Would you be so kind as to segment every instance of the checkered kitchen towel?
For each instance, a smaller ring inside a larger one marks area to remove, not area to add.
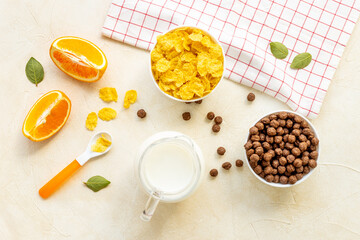
[[[113,0],[103,28],[104,35],[128,44],[148,50],[152,48],[157,35],[162,33],[170,28],[181,25],[195,25],[206,30],[219,39],[226,53],[225,77],[251,87],[275,97],[286,103],[294,110],[310,118],[315,118],[319,113],[321,106],[330,83],[350,35],[359,16],[360,2],[355,0],[177,0]],[[311,64],[304,69],[294,70],[290,68],[291,61],[297,54],[308,51],[313,57]],[[272,56],[269,47],[271,41],[283,42],[289,49],[289,56],[284,60],[279,60]]]

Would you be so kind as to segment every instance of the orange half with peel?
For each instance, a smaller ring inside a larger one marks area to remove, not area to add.
[[[69,116],[71,109],[71,102],[67,96],[63,92],[56,90],[49,92],[45,94],[37,100],[30,110],[25,119],[23,125],[22,131],[24,135],[28,138],[33,141],[41,141],[47,139],[52,136],[60,130],[66,122]]]
[[[100,79],[104,73],[107,67],[107,60],[105,54],[101,50],[101,49],[91,42],[82,38],[74,37],[66,36],[68,37],[61,37],[55,40],[52,44],[50,48],[50,56],[53,61],[58,68],[68,75],[78,80],[88,82],[92,82],[96,81]]]

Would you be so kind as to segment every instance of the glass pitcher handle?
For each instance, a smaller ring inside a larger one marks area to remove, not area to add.
[[[140,217],[143,221],[150,221],[156,209],[158,204],[160,201],[159,199],[155,198],[152,196],[150,196],[146,204],[145,208],[142,213]]]

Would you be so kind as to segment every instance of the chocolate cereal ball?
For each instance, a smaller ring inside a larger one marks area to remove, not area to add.
[[[216,177],[218,174],[218,170],[216,169],[211,169],[209,173],[211,175],[209,176]]]
[[[146,117],[146,113],[144,109],[141,109],[137,111],[137,116],[140,118],[145,118]]]
[[[235,163],[237,167],[242,167],[243,165],[243,161],[239,159],[238,160],[237,159]]]
[[[229,162],[226,162],[222,164],[222,166],[225,170],[229,170],[232,166],[233,165]]]
[[[213,112],[209,112],[207,115],[207,119],[212,120],[214,119],[215,115]]]
[[[250,101],[254,101],[255,99],[255,94],[253,93],[249,93],[247,97],[247,100]]]
[[[217,153],[220,155],[224,155],[226,151],[227,150],[223,147],[219,147],[217,150]]]
[[[220,125],[221,124],[223,120],[221,116],[216,116],[214,120],[216,124]]]
[[[191,119],[191,115],[190,112],[185,112],[182,114],[183,120],[187,121]]]
[[[212,131],[216,133],[220,131],[221,129],[220,125],[216,124],[214,124],[212,128]]]

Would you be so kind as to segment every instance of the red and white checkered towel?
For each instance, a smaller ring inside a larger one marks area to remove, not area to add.
[[[330,83],[350,35],[359,16],[360,2],[355,0],[228,0],[113,0],[103,28],[104,35],[128,44],[148,50],[152,48],[157,35],[162,33],[173,27],[181,25],[195,25],[208,31],[220,41],[226,54],[225,77],[264,92],[286,103],[294,110],[310,118],[315,118],[319,113],[321,106]],[[296,55],[303,52],[308,52],[312,54],[313,59],[310,65],[300,70],[294,70],[290,68],[291,62]],[[269,43],[273,41],[285,43],[290,52],[287,58],[283,60],[276,59],[270,52]]]

